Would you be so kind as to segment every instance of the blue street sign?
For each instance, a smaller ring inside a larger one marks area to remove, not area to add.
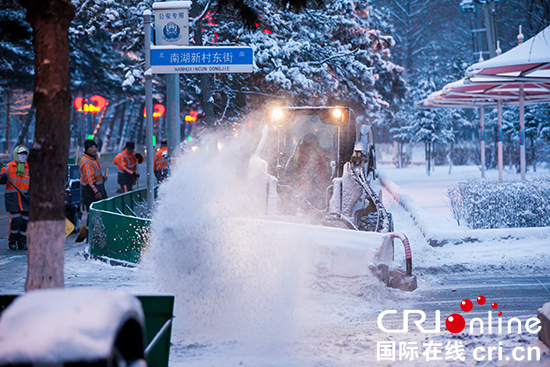
[[[253,52],[251,47],[233,46],[234,47],[198,46],[187,46],[183,47],[165,46],[151,46],[151,67],[154,74],[176,74],[197,73],[241,73],[252,72],[253,68]]]

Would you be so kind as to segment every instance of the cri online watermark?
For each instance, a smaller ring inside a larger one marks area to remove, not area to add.
[[[459,360],[464,361],[466,357],[466,351],[462,340],[454,340],[443,343],[430,340],[420,345],[416,342],[377,341],[377,361],[392,360],[412,360],[419,359],[421,355],[425,357],[426,361],[449,360]],[[498,311],[497,316],[493,315],[493,311],[489,310],[485,319],[478,317],[472,318],[469,322],[469,335],[499,334],[508,334],[525,332],[535,334],[541,330],[540,321],[537,317],[532,317],[523,322],[514,316],[505,322],[502,317],[503,313]],[[533,346],[526,347],[518,346],[513,348],[510,355],[503,356],[504,349],[500,341],[497,346],[476,346],[471,353],[475,361],[507,360],[522,361],[540,360],[540,348]],[[440,310],[435,310],[435,326],[429,329],[425,328],[426,312],[419,310],[403,310],[403,327],[399,329],[391,329],[386,327],[384,321],[385,315],[397,314],[397,310],[387,310],[379,314],[377,324],[380,330],[387,333],[409,333],[409,319],[415,325],[417,330],[424,334],[433,334],[441,332]],[[453,334],[462,333],[466,328],[466,321],[463,316],[457,313],[453,313],[446,318],[445,325],[446,329]],[[460,303],[461,310],[467,313],[473,309],[473,301],[466,299]],[[476,301],[481,306],[486,304],[485,296],[479,296]],[[490,305],[493,310],[498,309],[498,304],[495,302]]]

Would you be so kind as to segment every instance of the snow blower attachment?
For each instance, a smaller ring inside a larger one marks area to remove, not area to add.
[[[404,247],[405,255],[406,269],[405,271],[397,266],[393,266],[393,244],[387,247],[391,253],[384,256],[379,256],[379,258],[376,266],[372,265],[370,266],[370,270],[383,282],[390,287],[400,289],[404,291],[414,291],[417,287],[417,277],[412,275],[412,254],[409,242],[406,236],[399,232],[392,232],[388,234],[390,241],[397,238],[402,241]]]
[[[251,192],[258,201],[259,213],[271,217],[297,218],[301,223],[318,224],[340,228],[382,233],[393,233],[393,219],[369,183],[377,178],[373,126],[358,122],[350,123],[351,109],[344,107],[281,107],[266,110],[268,122],[262,131],[260,142],[249,162],[248,177]],[[393,274],[398,270],[388,267],[386,272],[380,270],[383,282],[391,286],[396,284],[398,276]],[[410,282],[416,289],[416,281],[410,273],[402,276],[411,278]],[[389,237],[392,242],[395,237],[409,244],[404,235]],[[407,287],[396,286],[401,289]]]

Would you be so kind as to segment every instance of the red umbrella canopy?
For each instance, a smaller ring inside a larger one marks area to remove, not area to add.
[[[550,102],[550,26],[534,37],[501,55],[488,60],[474,64],[467,69],[466,78],[448,84],[441,90],[433,93],[416,106],[422,108],[440,107],[457,108],[488,106],[496,106],[499,99],[503,105],[518,105],[522,87],[523,89],[523,103],[528,104],[543,103]]]
[[[472,82],[466,78],[459,81],[447,84],[442,90],[433,93],[420,103],[419,107],[438,107],[457,108],[487,106],[496,106],[498,99],[505,105],[519,105],[520,86],[523,85],[524,99],[525,104],[529,104],[550,102],[550,83],[524,82],[513,81],[505,82]]]
[[[466,75],[470,80],[475,81],[480,78],[481,81],[509,79],[528,81],[539,81],[550,82],[550,25],[534,37],[510,50],[498,56],[488,60],[474,64],[468,68]]]

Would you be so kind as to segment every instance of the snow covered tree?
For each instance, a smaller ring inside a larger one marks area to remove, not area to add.
[[[136,82],[143,74],[142,66],[143,60],[143,32],[142,19],[143,11],[150,8],[152,1],[116,0],[96,2],[90,1],[72,0],[76,8],[75,18],[69,30],[71,49],[71,66],[73,85],[75,91],[83,93],[101,93],[106,96],[118,99],[143,93],[142,83]]]
[[[69,35],[71,46],[71,72],[73,92],[79,96],[86,97],[96,94],[106,97],[109,103],[105,111],[105,117],[101,125],[101,115],[95,123],[94,135],[102,148],[102,152],[106,152],[109,147],[114,148],[113,143],[121,139],[135,140],[139,144],[144,135],[144,126],[142,126],[139,110],[144,101],[143,74],[144,54],[143,24],[143,11],[152,7],[152,0],[116,0],[96,2],[90,1],[72,0],[77,8],[75,17],[69,29]],[[73,136],[77,145],[82,145],[84,134],[89,133],[89,128],[84,128],[78,114],[73,120]],[[164,78],[156,78],[154,85],[159,99],[154,103],[162,103]],[[101,145],[105,140],[106,146]]]
[[[522,28],[522,32],[526,40],[540,32],[550,24],[550,2],[547,0],[508,0],[506,1],[497,1],[494,3],[495,7],[495,14],[496,38],[499,42],[503,52],[504,52],[517,45],[517,38],[520,25]]]
[[[537,160],[543,162],[550,162],[550,104],[548,103],[546,104],[538,105],[537,108],[532,108],[532,111],[534,118],[541,122],[538,124],[538,146],[540,153]]]
[[[7,88],[11,90],[18,89],[29,90],[28,86],[32,83],[33,77],[33,60],[31,34],[31,29],[29,25],[25,20],[25,14],[23,10],[15,0],[5,0],[0,3],[0,43],[0,92]]]
[[[252,74],[228,74],[214,75],[212,82],[212,99],[218,119],[216,123],[230,122],[264,106],[269,102],[290,105],[317,105],[340,104],[352,107],[359,114],[369,111],[375,111],[388,106],[394,93],[402,87],[401,68],[392,62],[390,50],[393,44],[393,39],[382,34],[376,28],[376,19],[367,3],[351,3],[340,1],[327,2],[323,9],[311,9],[297,14],[280,9],[268,1],[256,0],[253,6],[263,9],[261,20],[255,31],[248,31],[239,20],[226,13],[202,12],[213,19],[196,21],[202,22],[201,33],[203,45],[251,45],[254,50],[256,68]],[[192,76],[186,74],[183,78],[187,99],[197,101],[202,85]],[[193,32],[194,43],[198,43],[197,33]]]
[[[374,3],[381,11],[386,13],[387,20],[386,25],[389,29],[383,29],[395,37],[396,43],[394,51],[395,60],[405,68],[405,76],[410,83],[421,79],[424,71],[424,63],[437,68],[439,75],[444,78],[453,71],[456,55],[466,55],[468,50],[469,28],[464,15],[456,2],[425,0],[378,0]]]
[[[404,74],[408,87],[408,93],[396,103],[385,117],[385,121],[396,140],[400,143],[416,141],[419,121],[424,121],[429,116],[436,118],[435,125],[440,125],[442,121],[448,120],[451,115],[463,112],[457,111],[450,113],[440,110],[435,110],[430,113],[415,110],[414,105],[449,82],[462,78],[466,66],[468,30],[456,4],[442,1],[418,0],[380,0],[375,2],[386,19],[383,28],[397,40],[393,52],[396,62],[404,66]],[[432,131],[433,136],[429,138],[425,137],[423,141],[437,141],[442,145],[456,140],[448,137],[440,138],[448,134],[445,127],[442,131],[428,129],[424,132]],[[426,144],[426,162],[429,167],[433,143]],[[457,124],[465,121],[462,115],[454,119],[455,135],[462,129]],[[450,122],[444,124],[453,126]]]
[[[446,162],[452,165],[454,143],[460,141],[467,131],[471,131],[471,124],[466,116],[467,112],[462,110],[436,109],[427,110],[414,108],[416,103],[438,89],[438,85],[443,80],[435,65],[439,62],[439,57],[434,57],[433,64],[424,65],[421,69],[425,72],[421,78],[412,83],[406,97],[402,99],[398,109],[387,119],[392,125],[390,131],[397,142],[415,144],[422,141],[425,146],[425,156],[428,176],[430,174],[434,161],[434,151],[436,147],[445,158],[439,161]]]
[[[423,142],[425,147],[426,167],[427,174],[430,175],[432,169],[434,148],[437,145],[445,146],[455,140],[455,136],[453,122],[460,121],[457,117],[458,114],[454,113],[450,110],[432,110],[424,109],[416,112],[411,122],[399,128],[392,129],[395,138],[405,142],[416,143]]]
[[[271,1],[257,0],[247,4],[236,4],[237,8],[215,7],[215,3],[197,1],[193,4],[190,15],[191,43],[199,45],[254,45],[257,68],[253,74],[228,74],[201,76],[183,75],[182,99],[189,105],[182,107],[182,112],[192,109],[201,111],[203,118],[207,111],[216,118],[210,125],[228,124],[242,116],[263,106],[266,101],[274,96],[286,104],[317,104],[338,103],[353,107],[360,113],[387,107],[395,95],[404,89],[400,74],[402,70],[391,61],[390,49],[394,41],[376,31],[375,26],[378,21],[367,3],[348,3],[337,0],[297,14],[279,8]],[[144,8],[150,7],[151,1],[111,1],[107,4],[75,0],[78,10],[70,31],[72,46],[74,86],[76,90],[108,88],[118,93],[117,87],[108,87],[121,77],[123,90],[139,99],[141,90],[143,47],[141,19]],[[249,32],[250,23],[243,20],[252,9],[260,19]],[[92,38],[111,39],[112,45],[106,46]],[[162,92],[163,78],[156,78],[156,87]],[[299,4],[291,6],[300,9]]]
[[[13,107],[19,108],[18,114],[22,114],[23,105],[15,106],[22,96],[31,92],[34,73],[33,67],[32,32],[30,25],[26,22],[24,9],[14,0],[0,1],[0,100],[6,107],[5,119],[0,120],[5,127],[5,152],[10,154],[13,147],[10,142],[17,133],[18,120],[14,119]],[[30,112],[27,117],[32,118],[34,113]],[[30,121],[25,118],[25,123]],[[4,109],[2,105],[2,113]]]

